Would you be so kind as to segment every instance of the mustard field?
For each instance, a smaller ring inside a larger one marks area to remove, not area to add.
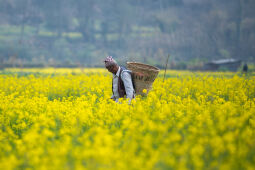
[[[255,169],[255,75],[242,75],[238,73],[205,73],[182,71],[167,71],[166,78],[163,83],[163,70],[159,75],[147,97],[138,96],[129,104],[125,99],[117,103],[109,99],[111,95],[112,75],[104,69],[49,69],[9,69],[0,71],[0,169],[6,170],[11,169],[36,169],[55,170],[88,169],[92,170],[101,169],[117,169],[143,170],[158,169],[183,170],[187,169],[196,170],[229,170],[243,169],[250,170]]]

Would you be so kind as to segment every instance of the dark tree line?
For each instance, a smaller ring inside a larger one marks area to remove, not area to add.
[[[106,0],[108,1],[97,0],[0,0],[0,28],[5,31],[0,32],[0,54],[1,62],[9,62],[13,60],[23,63],[29,62],[40,63],[76,63],[87,66],[97,66],[102,65],[101,59],[108,55],[112,55],[122,62],[129,60],[141,61],[151,64],[162,65],[166,57],[170,52],[172,62],[191,62],[209,61],[214,59],[229,58],[241,59],[245,61],[254,61],[255,55],[255,0],[249,0],[145,0]]]

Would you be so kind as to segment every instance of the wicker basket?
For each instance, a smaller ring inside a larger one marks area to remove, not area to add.
[[[152,87],[152,85],[158,74],[160,70],[159,68],[145,64],[136,62],[127,62],[127,68],[132,71],[134,80],[134,84],[136,89],[136,95],[139,95],[146,96],[151,89]],[[147,93],[143,93],[143,89],[147,89]]]

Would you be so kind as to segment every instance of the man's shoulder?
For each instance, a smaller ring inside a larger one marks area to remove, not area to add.
[[[122,71],[121,70],[121,75],[129,75],[133,72],[124,67],[121,67]]]
[[[128,72],[132,72],[132,71],[123,66],[121,66],[121,70],[125,72],[127,71]]]

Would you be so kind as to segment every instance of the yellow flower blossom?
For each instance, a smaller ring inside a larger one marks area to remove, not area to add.
[[[0,72],[0,169],[133,169],[251,169],[255,169],[255,152],[254,148],[255,138],[255,76],[246,77],[228,72],[222,73],[175,71],[167,71],[167,77],[163,83],[163,72],[160,72],[154,83],[151,92],[144,89],[142,93],[148,93],[147,97],[138,96],[130,103],[123,99],[118,103],[111,100],[111,74],[104,69],[64,69],[47,68],[43,69],[8,69]]]

